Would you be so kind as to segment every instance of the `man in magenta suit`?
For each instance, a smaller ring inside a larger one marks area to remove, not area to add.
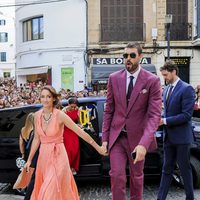
[[[160,81],[158,77],[143,69],[139,64],[142,57],[142,49],[139,43],[129,43],[126,47],[123,55],[126,69],[121,70],[111,74],[109,78],[107,90],[107,97],[103,120],[103,133],[102,138],[103,146],[108,149],[110,160],[111,171],[110,169],[112,198],[114,200],[126,200],[126,168],[127,162],[129,163],[130,175],[130,200],[142,200],[143,188],[143,171],[146,152],[149,150],[153,150],[157,147],[154,135],[158,127],[161,115],[161,88]],[[131,154],[133,152],[137,153],[135,159],[132,159]]]

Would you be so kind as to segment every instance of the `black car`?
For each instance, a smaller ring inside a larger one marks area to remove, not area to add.
[[[32,105],[23,107],[0,110],[0,180],[1,183],[12,183],[16,180],[19,170],[16,166],[16,158],[20,156],[19,147],[19,136],[21,129],[24,125],[26,117],[28,113],[38,111],[41,107],[41,105]],[[78,99],[80,110],[80,121],[85,131],[91,135],[99,144],[101,143],[102,129],[102,119],[106,97],[86,97]],[[99,179],[109,177],[109,157],[103,157],[96,152],[92,147],[81,139],[80,140],[81,157],[80,164],[80,169],[75,177],[77,179]],[[146,177],[150,176],[151,177],[160,176],[162,171],[163,155],[163,150],[162,127],[159,128],[155,134],[157,139],[158,147],[155,151],[148,153],[146,157],[144,172]],[[192,144],[191,153],[191,164],[193,172],[194,181],[194,185],[196,188],[200,187],[200,122],[199,118],[194,118],[193,122],[195,142]],[[177,165],[174,174],[174,179],[179,185],[183,185],[182,177],[179,172],[178,166]],[[67,105],[67,101],[63,101],[63,105]]]

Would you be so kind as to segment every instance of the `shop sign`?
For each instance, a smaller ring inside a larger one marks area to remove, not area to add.
[[[120,65],[124,64],[124,59],[122,58],[93,58],[93,64],[98,65]],[[149,57],[143,57],[141,60],[140,64],[151,64],[151,58]]]
[[[188,66],[190,63],[190,58],[188,57],[171,57],[170,59],[175,62],[175,65],[176,63],[179,67],[179,65]]]

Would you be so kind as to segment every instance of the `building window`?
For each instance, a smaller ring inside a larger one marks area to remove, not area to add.
[[[101,0],[101,41],[143,41],[143,29],[144,25],[143,20],[143,0]]]
[[[167,14],[172,14],[173,18],[173,21],[171,27],[171,32],[170,39],[173,40],[187,40],[192,39],[192,24],[190,23],[188,23],[188,0],[168,0],[167,3],[167,11],[166,9]]]
[[[6,62],[6,52],[0,52],[0,61],[2,62]]]
[[[6,20],[0,20],[0,26],[6,25]]]
[[[9,72],[3,72],[3,77],[6,78],[10,78],[11,77],[11,73]]]
[[[44,38],[43,21],[43,17],[38,17],[34,18],[27,20],[23,22],[23,40],[24,42],[33,40],[37,40],[42,39]]]
[[[193,19],[193,37],[196,37],[197,35],[197,0],[194,0],[194,6]]]
[[[8,42],[8,33],[4,32],[0,32],[0,42]]]

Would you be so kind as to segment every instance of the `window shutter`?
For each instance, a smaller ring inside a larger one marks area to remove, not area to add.
[[[104,41],[143,41],[143,0],[101,0],[101,40]]]

